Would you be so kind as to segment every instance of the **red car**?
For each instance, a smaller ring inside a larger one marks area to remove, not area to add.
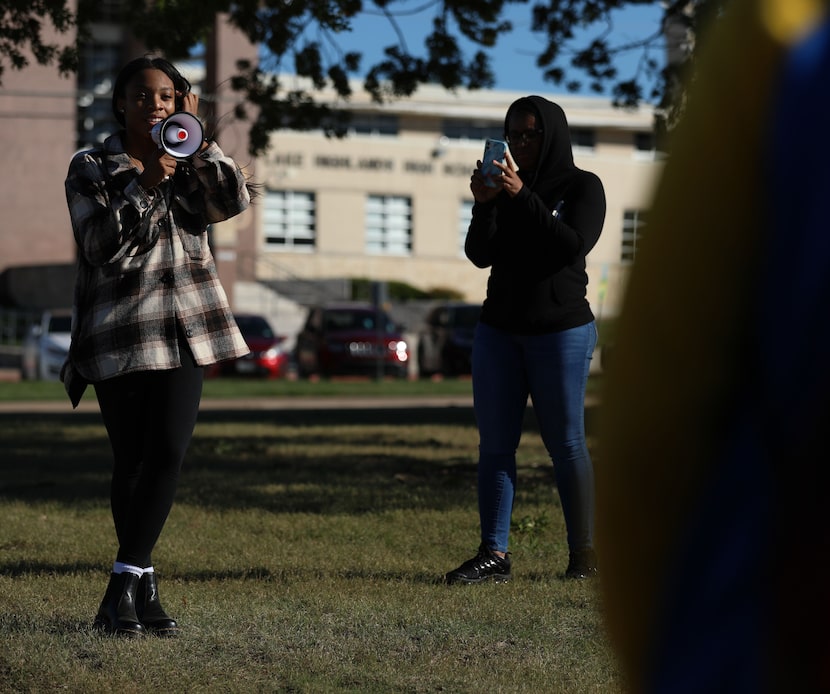
[[[391,375],[403,378],[407,376],[410,356],[409,348],[403,337],[401,326],[394,323],[384,311],[376,309],[373,305],[355,302],[311,307],[304,327],[297,337],[296,346],[296,361],[298,373],[301,377],[316,375],[326,376],[352,374],[373,375]]]
[[[277,378],[285,376],[290,362],[290,355],[282,346],[286,337],[276,335],[268,322],[263,316],[250,314],[235,314],[234,317],[251,352],[246,356],[214,365],[207,370],[207,377],[224,376],[252,376],[270,378]]]

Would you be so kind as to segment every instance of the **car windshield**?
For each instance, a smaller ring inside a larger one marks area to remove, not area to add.
[[[337,310],[327,312],[325,318],[325,330],[331,332],[358,330],[376,330],[378,314],[372,311],[360,310]],[[381,322],[385,327],[386,332],[395,332],[395,325],[386,315],[381,313],[380,318]]]
[[[456,326],[466,328],[473,328],[478,322],[482,308],[478,305],[472,305],[470,306],[460,307],[455,309],[454,314],[454,322]]]
[[[51,333],[69,333],[71,330],[71,316],[69,315],[50,316],[48,331]]]
[[[276,337],[269,323],[262,316],[234,316],[240,330],[245,337],[270,339]]]

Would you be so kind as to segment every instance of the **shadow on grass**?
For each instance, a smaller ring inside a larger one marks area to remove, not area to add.
[[[87,562],[56,563],[26,560],[18,560],[0,564],[0,575],[13,578],[32,575],[47,576],[53,575],[100,574],[101,565]]]
[[[435,407],[297,410],[264,411],[260,410],[206,411],[200,412],[199,426],[223,424],[229,433],[223,436],[200,436],[197,428],[180,481],[177,502],[217,510],[256,508],[277,513],[356,514],[404,509],[445,510],[469,504],[476,486],[475,446],[453,444],[451,440],[400,434],[408,426],[460,427],[475,428],[471,407]],[[98,413],[0,414],[0,499],[75,505],[108,505],[111,457],[108,441]],[[549,496],[554,474],[550,465],[538,465],[521,471],[523,493]],[[279,433],[250,435],[244,425],[254,424],[279,425]],[[353,433],[320,434],[320,426],[354,426]],[[537,431],[535,419],[530,408],[524,426],[530,435]],[[586,424],[591,431],[595,412],[586,412]]]
[[[279,584],[290,584],[316,580],[336,579],[362,582],[371,581],[378,582],[436,584],[443,583],[442,576],[427,572],[395,571],[376,569],[334,568],[328,569],[293,567],[276,569],[259,566],[166,573],[162,576],[165,581],[183,580],[189,583],[195,582],[204,583],[228,581],[252,581]],[[79,575],[88,574],[100,577],[102,565],[85,562],[56,563],[26,560],[0,563],[0,575],[11,578],[17,578],[33,576]]]

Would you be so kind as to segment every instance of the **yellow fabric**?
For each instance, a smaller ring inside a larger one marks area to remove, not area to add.
[[[802,37],[807,30],[816,24],[826,8],[827,3],[822,0],[759,0],[760,20],[764,31],[768,32],[773,39],[781,43],[790,44]]]

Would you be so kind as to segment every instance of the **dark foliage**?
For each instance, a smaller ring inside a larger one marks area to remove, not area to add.
[[[217,12],[227,13],[229,21],[263,49],[259,64],[241,63],[231,84],[244,98],[235,116],[251,121],[251,153],[258,154],[267,150],[269,134],[277,128],[322,129],[331,136],[343,135],[349,123],[345,103],[352,94],[350,79],[359,77],[375,101],[411,95],[421,84],[434,83],[449,89],[491,87],[494,79],[488,50],[513,27],[505,18],[508,3],[528,6],[532,32],[544,38],[546,45],[535,60],[544,79],[570,90],[610,91],[617,106],[630,107],[647,100],[660,106],[669,127],[682,107],[684,76],[701,26],[715,16],[727,0],[575,0],[425,0],[418,7],[405,0],[196,0],[158,0],[148,3],[126,3],[120,17],[147,46],[176,60],[209,37]],[[100,19],[103,5],[92,0],[80,0],[77,15],[70,11],[67,0],[0,0],[0,79],[6,66],[19,69],[28,65],[27,50],[40,64],[55,64],[63,72],[73,69],[77,58],[72,48],[50,41],[45,32],[49,24],[62,34]],[[361,53],[343,51],[337,43],[357,17],[369,14],[382,16],[388,23],[388,33],[376,39],[385,44],[382,59],[373,65],[361,66]],[[620,46],[613,42],[614,21],[621,9],[660,3],[664,20],[640,37]],[[431,13],[432,26],[421,46],[407,43],[406,19],[417,13]],[[633,74],[620,74],[616,58],[636,50],[640,57]],[[279,73],[304,77],[303,88],[281,84]],[[576,31],[596,30],[585,45],[576,45]],[[666,42],[674,40],[679,49],[666,61]],[[330,89],[327,101],[322,101],[320,91]]]

